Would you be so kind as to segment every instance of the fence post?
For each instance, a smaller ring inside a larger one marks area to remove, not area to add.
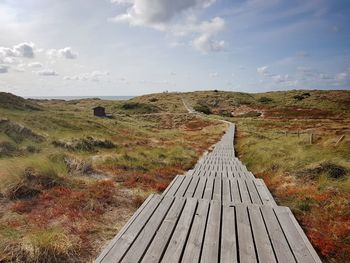
[[[310,144],[313,144],[314,138],[314,134],[312,131],[310,134],[310,139],[309,140]]]
[[[339,146],[337,145],[341,143],[340,142],[344,139],[345,135],[342,135],[338,140],[335,145],[335,146]]]

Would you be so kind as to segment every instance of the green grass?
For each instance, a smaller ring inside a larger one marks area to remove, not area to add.
[[[10,95],[0,94],[0,262],[65,262],[88,261],[96,257],[108,228],[113,228],[115,224],[122,225],[143,201],[146,195],[163,190],[174,176],[192,167],[204,150],[220,138],[226,126],[217,122],[204,120],[180,110],[182,105],[181,97],[177,96],[173,103],[166,103],[167,96],[159,96],[159,99],[123,101],[106,101],[94,99],[71,101],[30,101]],[[113,118],[99,118],[92,115],[92,108],[99,105],[105,107],[107,113],[113,113]],[[1,96],[12,99],[13,105],[3,103]],[[34,106],[41,110],[34,110]]]

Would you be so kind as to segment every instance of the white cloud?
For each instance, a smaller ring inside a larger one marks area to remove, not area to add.
[[[0,74],[7,73],[8,73],[8,71],[9,67],[5,65],[0,65]]]
[[[35,45],[32,43],[30,43],[24,42],[9,48],[10,47],[0,47],[0,57],[4,57],[2,58],[9,57],[18,57],[33,58],[35,55],[35,49],[34,51]]]
[[[135,0],[112,0],[113,3],[122,4],[129,6],[124,13],[116,16],[110,20],[118,23],[123,22],[133,26],[144,26],[149,27],[172,34],[176,38],[190,37],[191,39],[190,44],[197,50],[203,53],[215,52],[224,50],[225,44],[224,40],[217,40],[213,38],[224,29],[225,25],[224,18],[216,17],[208,21],[198,21],[193,11],[190,16],[186,11],[207,8],[217,1],[215,0]],[[172,46],[183,46],[183,41],[176,40],[172,42]],[[175,17],[180,17],[175,21],[178,24],[174,23]]]
[[[34,62],[27,64],[28,67],[33,68],[39,68],[43,67],[43,64],[39,62]]]
[[[222,39],[221,41],[213,40],[207,35],[202,35],[193,40],[193,46],[198,50],[204,53],[211,52],[216,52],[224,50],[225,46],[225,43]]]
[[[79,56],[78,55],[77,53],[72,51],[71,47],[64,47],[66,48],[58,49],[51,49],[47,51],[47,55],[51,58],[62,58],[71,59],[75,59]]]
[[[285,83],[290,81],[290,78],[288,74],[284,74],[286,75],[272,75],[271,77],[274,82],[279,83]]]
[[[193,46],[198,50],[205,53],[210,52],[215,52],[224,50],[225,46],[225,42],[222,40],[218,41],[212,38],[220,32],[224,30],[225,26],[225,22],[222,18],[218,17],[216,17],[212,19],[213,20],[203,22],[199,25],[197,31],[201,34],[193,40]]]
[[[76,75],[70,76],[66,76],[62,79],[66,80],[70,80],[87,81],[93,81],[97,82],[99,81],[110,74],[108,71],[100,71],[96,70],[98,71],[94,71],[87,73],[83,73]]]
[[[58,75],[57,72],[51,69],[44,69],[40,71],[35,72],[39,75],[44,76],[56,76]]]
[[[269,71],[267,66],[264,66],[257,68],[257,73],[261,75],[265,76],[269,75]]]
[[[164,24],[168,23],[172,19],[187,10],[197,8],[207,8],[217,0],[151,0],[150,0],[112,0],[112,3],[122,4],[126,4],[129,6],[125,13],[118,15],[111,19],[111,21],[118,22],[125,22],[131,25],[139,25],[148,26],[156,28],[162,28]]]
[[[215,78],[219,76],[220,75],[216,72],[212,72],[214,73],[210,73],[209,75],[211,78]]]
[[[334,79],[330,74],[324,73],[320,73],[319,76],[320,79],[323,80],[333,80]]]

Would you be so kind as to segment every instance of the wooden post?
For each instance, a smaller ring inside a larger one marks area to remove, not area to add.
[[[299,128],[297,132],[298,138],[300,138],[300,132]]]
[[[342,135],[338,140],[335,145],[335,146],[339,146],[337,145],[344,139],[345,135]]]
[[[310,144],[313,144],[314,138],[314,134],[312,131],[310,134],[310,139],[309,140]]]

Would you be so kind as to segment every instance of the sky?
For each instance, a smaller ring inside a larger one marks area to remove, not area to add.
[[[0,0],[0,90],[23,96],[130,96],[167,91],[186,91],[216,89],[229,91],[258,92],[295,89],[350,89],[350,1],[344,0],[156,0]]]

